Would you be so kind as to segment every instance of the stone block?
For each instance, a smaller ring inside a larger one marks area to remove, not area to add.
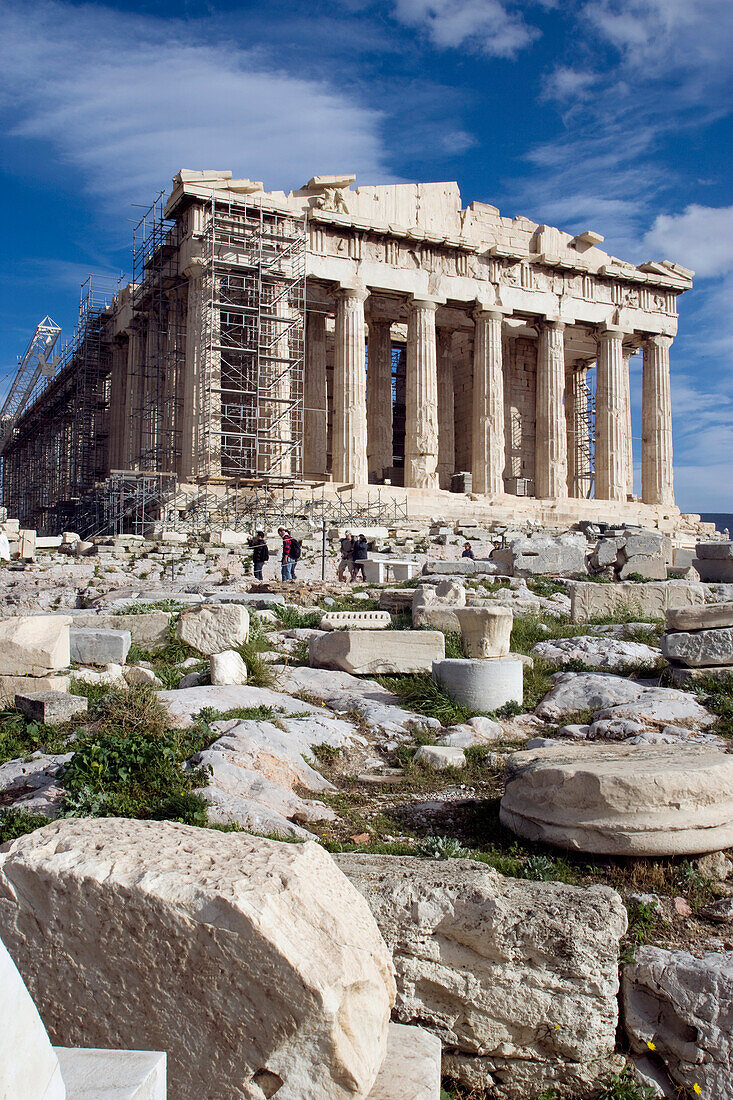
[[[414,627],[428,626],[446,632],[459,632],[460,624],[456,615],[456,610],[466,607],[466,590],[460,582],[447,579],[436,584],[419,584],[414,591],[412,603],[412,622]]]
[[[18,551],[20,560],[31,561],[35,558],[36,550],[36,531],[31,529],[20,529],[19,534],[19,540]]]
[[[164,646],[168,640],[168,632],[172,616],[170,612],[159,610],[137,614],[120,614],[89,611],[73,612],[73,626],[84,628],[121,630],[130,632],[132,643],[144,650],[153,651]]]
[[[366,1100],[440,1100],[442,1045],[439,1038],[421,1027],[390,1023],[387,1038],[387,1052],[374,1085]]]
[[[445,641],[443,633],[428,630],[408,631],[388,631],[376,633],[372,631],[337,631],[323,634],[312,639],[309,648],[309,663],[311,667],[331,669],[359,675],[406,673],[430,671],[434,661],[442,659],[445,653]]]
[[[700,1097],[733,1100],[733,1039],[731,1034],[730,1013],[733,1000],[733,951],[706,953],[700,959],[682,950],[671,951],[652,946],[642,946],[635,949],[635,961],[624,968],[622,988],[625,1026],[633,1051],[645,1053],[652,1043],[656,1056],[662,1060],[674,1084],[691,1096],[698,1087]]]
[[[210,677],[212,685],[242,685],[247,683],[247,666],[239,653],[232,650],[210,655]]]
[[[102,667],[111,663],[124,664],[131,645],[131,635],[129,631],[75,627],[70,628],[70,645],[71,659],[81,664]]]
[[[581,887],[508,878],[478,862],[343,853],[334,857],[340,868],[365,897],[393,956],[398,984],[394,1018],[401,1021],[418,1020],[445,1044],[444,1071],[483,1092],[501,1081],[501,1097],[526,1100],[559,1083],[575,1095],[587,1095],[586,1087],[605,1072],[614,1052],[617,1011],[619,941],[626,928],[626,912],[619,894],[605,886]],[[397,1091],[388,1100],[402,1100]]]
[[[523,662],[513,657],[483,659],[444,659],[434,661],[432,668],[433,677],[454,701],[476,712],[492,712],[511,701],[521,704],[523,700]]]
[[[240,604],[254,610],[267,610],[277,606],[282,606],[286,603],[284,595],[275,593],[232,592],[211,591],[206,593],[207,603],[228,604]]]
[[[696,556],[698,560],[733,560],[733,541],[710,541],[708,542],[701,542],[696,545]]]
[[[120,1046],[136,1051],[153,1044],[167,1052],[171,1096],[183,1100],[212,1097],[281,1095],[314,1100],[343,1100],[370,1093],[386,1053],[388,1025],[395,992],[391,958],[366,903],[318,843],[284,844],[240,833],[229,834],[172,823],[113,819],[64,820],[13,841],[0,855],[0,931],[56,1045]]]
[[[368,611],[362,612],[346,611],[344,612],[327,612],[321,620],[319,625],[321,630],[357,629],[364,630],[385,630],[391,625],[391,616],[386,611]]]
[[[176,636],[197,651],[207,656],[237,647],[247,642],[249,634],[249,615],[247,609],[239,604],[208,604],[184,609],[180,614],[176,627]]]
[[[40,1016],[21,976],[4,943],[0,941],[0,1096],[7,1100],[68,1100],[58,1058],[52,1047]]]
[[[553,575],[572,576],[588,574],[586,560],[588,549],[585,537],[580,534],[565,534],[552,538],[541,536],[523,537],[512,540],[508,546],[513,576],[528,577],[543,575]]]
[[[142,666],[137,666],[133,665],[124,669],[123,674],[125,681],[128,685],[149,685],[155,688],[162,688],[164,683],[156,676],[152,669]]]
[[[0,622],[0,676],[43,676],[48,673],[66,668],[70,662],[69,629],[72,619],[68,616],[39,615],[37,616],[13,617]]]
[[[40,722],[48,726],[54,726],[62,724],[79,714],[86,713],[87,709],[87,699],[81,696],[73,695],[58,691],[42,691],[23,694],[18,692],[14,698],[16,708],[32,721]]]
[[[615,584],[601,584],[593,582],[571,581],[566,587],[571,599],[571,617],[574,622],[582,622],[623,609],[629,609],[638,614],[640,619],[663,619],[668,608],[689,607],[705,604],[707,596],[706,588],[701,584],[692,584],[681,581],[663,581],[638,584],[628,581]]]
[[[661,638],[662,653],[669,661],[689,667],[729,666],[733,664],[733,626],[715,629],[705,629],[692,632],[682,632],[668,633]]]
[[[462,609],[455,613],[459,623],[464,655],[469,658],[491,658],[508,656],[510,651],[510,643],[513,620],[513,614],[510,608],[502,606]]]
[[[380,592],[379,599],[379,604],[380,610],[394,614],[411,611],[414,593],[413,589],[385,589]]]
[[[693,558],[692,566],[698,574],[703,582],[710,582],[733,583],[733,559],[725,558]]]
[[[522,837],[577,851],[618,856],[670,856],[699,854],[725,849],[733,843],[733,758],[715,749],[682,743],[668,745],[588,744],[515,753],[508,762],[506,784],[499,815],[503,824]]]
[[[664,556],[660,554],[655,556],[639,556],[628,559],[622,566],[618,574],[621,581],[626,580],[629,576],[636,574],[648,580],[667,580],[667,568]]]
[[[710,678],[728,680],[733,674],[733,670],[728,666],[723,666],[704,668],[691,668],[669,665],[668,672],[670,683],[676,688],[680,688],[689,691],[694,683]]]
[[[455,767],[462,768],[465,764],[465,754],[463,748],[449,745],[421,745],[415,754],[414,760],[434,770],[442,770],[449,767]]]
[[[641,533],[642,534],[627,535],[624,546],[624,553],[627,558],[638,557],[656,557],[664,554],[664,538],[661,534]]]
[[[39,692],[57,692],[68,693],[71,679],[68,674],[51,674],[46,676],[0,675],[0,701],[14,703],[16,694],[33,694]]]
[[[666,615],[666,625],[669,632],[702,630],[727,627],[733,627],[733,603],[717,603],[698,607],[669,609]]]
[[[135,1051],[55,1047],[55,1052],[58,1058],[66,1090],[66,1100],[166,1100],[166,1053],[145,1050]]]
[[[392,576],[395,582],[402,582],[415,578],[420,572],[420,565],[415,562],[399,562],[395,561],[389,563]]]

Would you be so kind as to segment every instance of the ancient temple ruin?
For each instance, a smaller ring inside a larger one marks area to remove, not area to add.
[[[406,498],[412,515],[489,517],[562,524],[586,518],[670,526],[679,515],[673,500],[670,347],[677,330],[677,296],[691,287],[692,272],[667,260],[635,266],[602,252],[603,237],[590,229],[575,236],[475,201],[463,209],[457,183],[434,183],[355,187],[355,176],[317,176],[295,192],[265,191],[262,185],[226,172],[181,170],[169,196],[155,203],[136,230],[133,280],[98,299],[89,291],[76,337],[62,354],[58,369],[41,371],[21,412],[3,409],[3,502],[25,525],[48,531],[81,524],[80,510],[103,498],[114,512],[115,494],[134,490],[170,500],[190,486],[216,496],[257,486],[337,495],[347,485],[357,497],[378,484],[384,498]],[[642,437],[632,444],[629,358],[643,350]],[[634,496],[633,460],[641,460],[641,497]]]

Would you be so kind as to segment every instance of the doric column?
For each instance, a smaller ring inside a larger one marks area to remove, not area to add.
[[[203,392],[205,366],[204,357],[205,351],[203,285],[204,264],[200,261],[194,261],[184,270],[188,281],[187,292],[186,328],[180,473],[183,480],[188,480],[207,472],[204,468],[204,444],[205,434],[202,422],[204,410]]]
[[[341,288],[337,294],[334,359],[332,456],[333,482],[361,485],[368,483],[365,356],[366,340],[364,302],[369,292],[362,288]]]
[[[451,479],[455,469],[454,379],[453,374],[452,346],[453,334],[452,330],[441,328],[437,330],[437,372],[438,394],[438,479],[440,488],[449,490],[451,486]]]
[[[391,321],[370,319],[368,323],[367,392],[367,452],[369,473],[379,478],[383,478],[393,465],[393,423]]]
[[[568,472],[568,491],[570,496],[574,498],[588,497],[590,485],[590,445],[587,388],[587,366],[583,364],[574,364],[566,373],[565,404],[567,432]]]
[[[108,457],[110,470],[118,470],[127,468],[127,443],[126,436],[128,425],[124,418],[127,398],[127,370],[129,334],[123,332],[115,340],[112,346],[112,364],[110,388],[110,419]]]
[[[599,333],[598,348],[596,398],[595,495],[596,499],[626,501],[628,480],[627,470],[628,443],[626,438],[627,422],[627,408],[624,383],[623,331],[609,327]]]
[[[567,497],[567,445],[563,399],[565,376],[564,347],[564,323],[551,321],[541,324],[538,348],[536,403],[535,496],[544,499],[563,499]]]
[[[669,354],[672,337],[652,334],[644,344],[642,410],[642,499],[646,504],[673,505],[672,430]]]
[[[324,478],[327,467],[327,378],[325,313],[308,310],[307,314],[303,426],[303,467],[305,476],[309,478]]]
[[[633,449],[630,379],[630,359],[638,349],[625,347],[623,351],[624,361],[624,366],[622,378],[626,448],[627,497],[633,496],[634,488]]]
[[[503,474],[505,465],[504,395],[502,357],[502,316],[501,312],[479,308],[474,312],[475,324],[473,364],[472,463],[472,487],[474,493],[498,496],[504,492]]]
[[[432,489],[438,488],[437,464],[438,460],[438,407],[436,338],[435,321],[436,301],[422,299],[412,299],[409,304],[406,359],[405,487]]]

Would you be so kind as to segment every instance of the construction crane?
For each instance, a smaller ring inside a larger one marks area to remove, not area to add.
[[[25,353],[19,361],[17,372],[0,413],[0,455],[12,436],[13,427],[23,412],[40,376],[49,379],[53,377],[60,357],[50,358],[62,329],[47,315],[38,325]]]

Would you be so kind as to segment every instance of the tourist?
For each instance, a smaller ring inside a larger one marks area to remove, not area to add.
[[[464,558],[475,559],[475,555],[472,549],[470,542],[466,541],[464,545],[463,551],[461,557]]]
[[[293,572],[294,562],[290,555],[292,539],[287,529],[280,527],[278,533],[282,540],[281,577],[283,583],[289,581],[293,581]]]
[[[257,581],[263,581],[263,566],[269,559],[269,550],[266,543],[264,531],[257,531],[253,538],[248,539],[248,543],[252,549],[252,557],[254,577]]]
[[[354,544],[353,553],[353,561],[351,573],[351,578],[352,582],[356,579],[357,573],[360,572],[362,579],[366,580],[364,564],[368,557],[368,545],[367,540],[364,534],[360,534]]]
[[[338,569],[338,579],[343,582],[346,578],[346,571],[349,570],[350,576],[353,572],[354,546],[355,545],[351,531],[345,531],[345,537],[340,540],[340,545],[341,557]]]
[[[501,541],[495,541],[489,555],[489,560],[494,560],[496,552],[502,549],[502,545]]]

